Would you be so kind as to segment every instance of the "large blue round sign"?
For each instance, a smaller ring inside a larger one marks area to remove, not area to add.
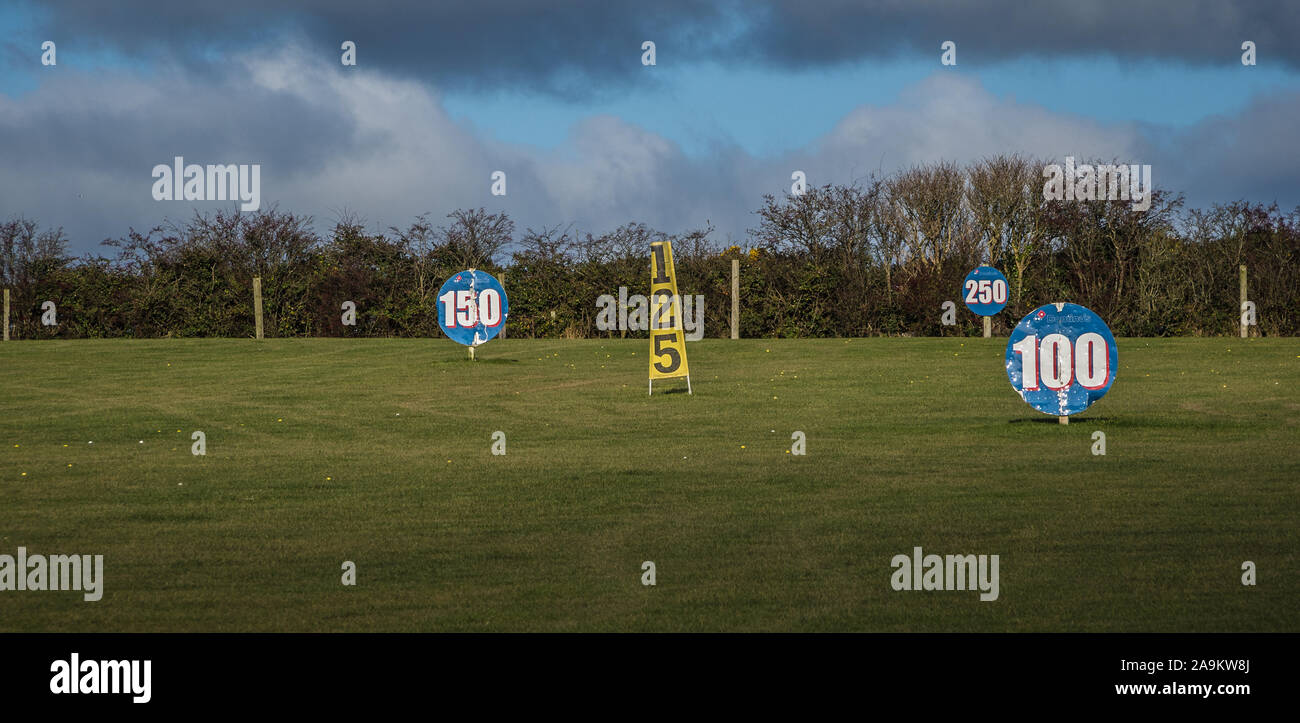
[[[1081,412],[1106,394],[1114,380],[1118,365],[1117,347],[1111,331],[1097,314],[1080,305],[1065,303],[1044,305],[1030,312],[1012,331],[1006,351],[1006,370],[1012,386],[1028,404],[1044,414],[1067,416]]]
[[[998,269],[982,264],[967,275],[963,283],[963,296],[966,306],[975,314],[981,316],[994,316],[1006,306],[1008,298],[1008,284],[1004,275]]]
[[[504,326],[508,312],[507,298],[501,283],[488,273],[471,269],[457,273],[446,281],[440,290],[437,298],[439,325],[449,338],[463,345],[476,346],[494,338]]]

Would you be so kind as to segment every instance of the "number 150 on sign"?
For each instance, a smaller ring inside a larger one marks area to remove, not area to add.
[[[501,303],[500,294],[494,289],[488,288],[479,293],[476,300],[473,290],[464,289],[448,291],[438,298],[443,310],[445,327],[473,328],[479,324],[489,327],[495,327],[501,323]]]

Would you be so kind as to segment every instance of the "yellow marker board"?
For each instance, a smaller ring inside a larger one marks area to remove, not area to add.
[[[670,241],[651,243],[651,289],[649,309],[650,350],[649,367],[649,392],[653,393],[653,380],[686,377],[689,394],[691,392],[683,323]]]

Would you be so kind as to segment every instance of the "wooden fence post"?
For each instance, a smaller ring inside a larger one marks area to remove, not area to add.
[[[1239,266],[1240,300],[1238,311],[1240,322],[1240,334],[1241,338],[1247,338],[1249,333],[1246,312],[1246,305],[1248,300],[1247,293],[1247,266],[1243,264]]]
[[[256,275],[253,279],[254,304],[256,339],[260,340],[264,338],[263,310],[261,284],[261,277]]]
[[[731,284],[731,299],[732,305],[731,312],[730,329],[731,339],[739,339],[739,259],[732,259],[731,269],[732,273]]]

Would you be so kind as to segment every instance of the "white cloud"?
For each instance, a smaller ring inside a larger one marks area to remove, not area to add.
[[[806,148],[772,157],[754,157],[734,146],[716,148],[704,157],[688,157],[674,142],[615,116],[593,116],[574,126],[567,141],[555,150],[502,143],[449,116],[435,90],[419,82],[343,66],[292,46],[240,58],[219,78],[166,74],[145,78],[118,71],[83,76],[70,67],[20,99],[0,97],[0,215],[20,214],[69,229],[79,253],[103,238],[191,215],[193,206],[206,211],[219,205],[154,202],[150,195],[152,166],[180,155],[195,163],[262,163],[262,204],[317,217],[322,229],[343,208],[359,213],[375,226],[404,225],[424,211],[437,218],[457,207],[481,206],[508,211],[520,227],[574,223],[580,230],[604,230],[634,219],[671,231],[699,227],[710,218],[723,238],[743,236],[764,193],[783,194],[793,169],[805,170],[811,184],[842,183],[874,173],[942,159],[966,162],[1002,152],[1020,152],[1054,161],[1070,155],[1156,164],[1156,185],[1214,195],[1194,201],[1234,200],[1246,189],[1275,194],[1297,187],[1297,170],[1275,160],[1267,183],[1251,185],[1256,164],[1235,162],[1243,158],[1295,158],[1295,134],[1285,134],[1300,100],[1292,95],[1251,106],[1242,116],[1216,118],[1174,135],[1131,123],[1107,124],[994,96],[968,77],[939,73],[908,89],[893,106],[860,106]],[[510,194],[503,199],[490,196],[490,173],[507,171]],[[527,108],[520,107],[520,123],[527,123]]]

